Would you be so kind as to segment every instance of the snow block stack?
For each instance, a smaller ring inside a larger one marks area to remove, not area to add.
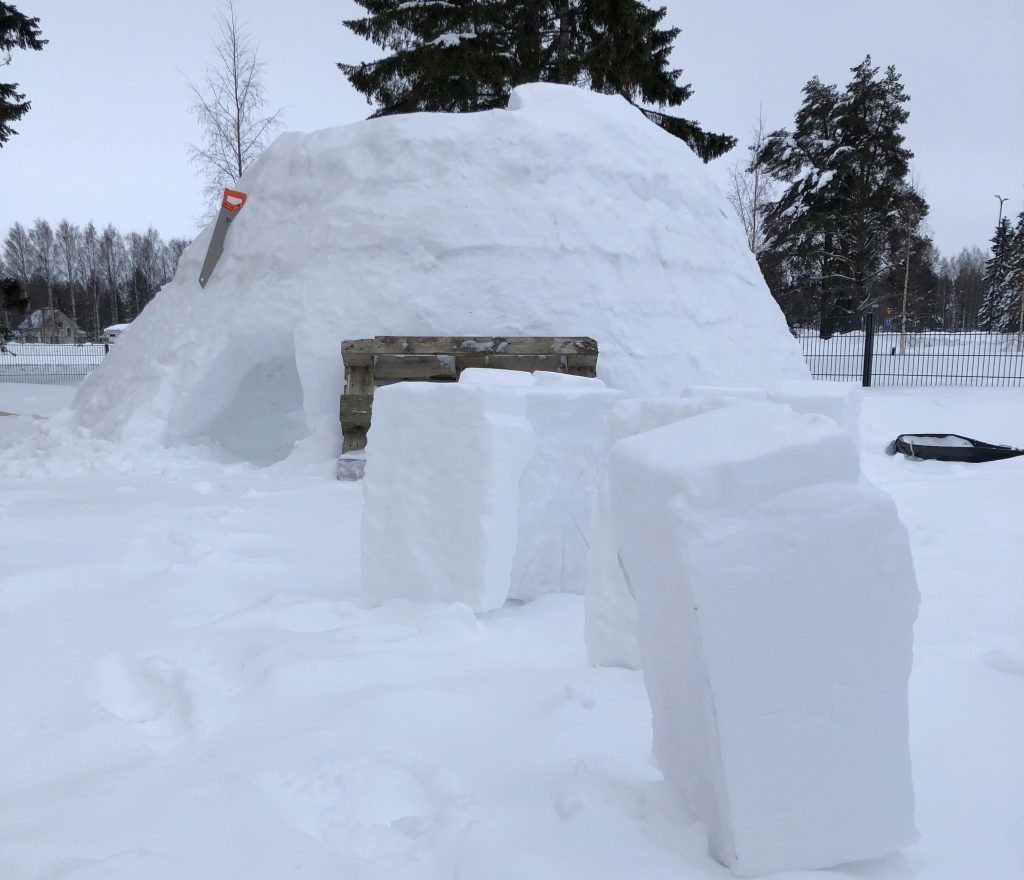
[[[741,876],[823,867],[886,855],[915,840],[908,740],[907,686],[918,597],[907,534],[887,496],[860,480],[857,447],[831,420],[767,403],[742,403],[626,439],[613,447],[611,492],[621,559],[637,604],[640,653],[653,713],[655,756],[666,777],[681,789],[693,812],[709,826],[712,855]]]
[[[602,470],[594,513],[588,565],[589,569],[585,605],[585,640],[589,661],[595,665],[640,669],[640,658],[636,634],[636,605],[620,567],[611,504],[608,474],[606,465]],[[741,402],[745,389],[705,388],[702,392],[682,399],[632,399],[616,402],[609,412],[608,433],[610,443],[727,406]],[[734,389],[742,393],[732,396]]]
[[[520,482],[517,546],[511,569],[511,597],[529,600],[544,594],[562,592],[582,593],[586,590],[592,515],[596,500],[599,478],[607,452],[607,412],[619,393],[609,391],[601,380],[548,372],[529,373],[488,369],[471,369],[463,371],[459,384],[482,389],[497,388],[520,396],[535,437],[534,453],[524,469]]]
[[[862,387],[854,383],[802,380],[780,381],[769,390],[768,399],[773,402],[786,404],[799,413],[817,413],[829,417],[848,433],[855,441],[859,439],[859,424],[862,396]]]
[[[400,598],[423,601],[462,602],[479,613],[499,607],[508,599],[520,511],[519,481],[535,447],[532,429],[526,418],[524,397],[500,389],[458,384],[399,383],[376,390],[365,477],[361,552],[363,589],[369,597],[378,601]]]

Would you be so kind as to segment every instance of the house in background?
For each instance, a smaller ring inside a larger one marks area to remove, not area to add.
[[[71,319],[58,309],[44,308],[34,311],[23,321],[17,327],[21,342],[30,343],[61,344],[72,344],[76,342],[78,331]]]
[[[103,331],[103,341],[109,345],[114,343],[117,339],[130,325],[126,323],[121,324],[117,324],[106,327]]]

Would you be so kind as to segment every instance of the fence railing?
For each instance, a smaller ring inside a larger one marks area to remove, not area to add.
[[[0,345],[0,382],[40,383],[51,384],[77,384],[102,363],[108,347],[102,343],[60,344],[8,342]]]
[[[1019,334],[983,331],[901,330],[902,321],[887,321],[880,327],[871,313],[863,315],[862,328],[822,338],[818,327],[804,326],[793,329],[814,378],[844,381],[857,381],[866,386],[950,385],[955,386],[1024,386],[1024,352]],[[920,325],[908,317],[907,327]]]

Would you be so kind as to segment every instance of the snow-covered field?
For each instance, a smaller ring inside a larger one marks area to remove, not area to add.
[[[704,837],[650,762],[650,716],[640,673],[589,667],[583,646],[583,598],[560,594],[476,617],[464,608],[394,602],[373,609],[358,596],[360,486],[308,475],[169,458],[139,470],[90,465],[91,450],[60,447],[61,462],[22,461],[24,477],[0,479],[0,512],[5,549],[0,579],[0,875],[5,880],[180,880],[184,878],[437,878],[542,880],[546,878],[730,878],[707,854]],[[862,420],[864,470],[894,497],[911,534],[922,595],[911,687],[911,732],[921,840],[900,856],[830,871],[790,873],[779,878],[1008,879],[1024,875],[1024,459],[970,466],[885,457],[884,444],[900,432],[958,432],[990,441],[1024,445],[1024,395],[1019,388],[869,390]],[[31,415],[48,416],[70,399],[71,388],[0,384],[0,425],[0,459],[5,436],[32,431]]]

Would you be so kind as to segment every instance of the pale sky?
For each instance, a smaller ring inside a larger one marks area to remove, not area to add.
[[[870,52],[876,65],[895,64],[911,96],[907,142],[916,155],[912,168],[931,206],[930,225],[941,251],[951,254],[966,245],[985,245],[997,221],[996,193],[1009,197],[1005,211],[1014,216],[1024,207],[1024,0],[859,0],[848,4],[819,0],[719,0],[668,0],[668,22],[682,28],[673,60],[696,93],[679,111],[710,129],[740,136],[741,146],[709,166],[724,186],[729,165],[745,155],[744,146],[760,105],[772,127],[791,125],[803,84],[814,75],[845,86],[851,68]],[[15,52],[13,64],[0,70],[0,81],[18,81],[32,102],[31,112],[15,126],[20,132],[0,150],[0,236],[16,219],[28,225],[35,217],[116,224],[124,232],[153,225],[166,237],[195,234],[194,219],[201,213],[200,182],[187,160],[187,144],[199,140],[185,76],[200,80],[207,61],[216,3],[203,0],[14,0],[21,12],[39,17],[49,45],[40,53]],[[362,11],[349,0],[236,0],[237,11],[260,42],[268,99],[283,108],[288,129],[311,130],[355,121],[368,115],[369,107],[334,67],[335,61],[375,57],[375,48],[348,32],[340,22]]]

